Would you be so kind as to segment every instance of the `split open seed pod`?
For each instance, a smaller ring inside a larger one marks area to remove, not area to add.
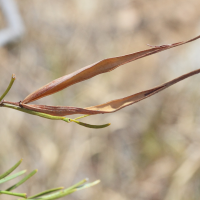
[[[175,47],[197,40],[200,36],[198,36],[190,40],[176,43],[168,45],[155,46],[149,49],[123,56],[105,59],[80,69],[72,73],[56,79],[28,95],[25,99],[21,101],[20,105],[25,108],[31,110],[48,114],[56,116],[63,116],[75,114],[85,114],[90,115],[114,112],[125,107],[140,101],[153,95],[182,80],[198,73],[200,73],[200,69],[191,72],[181,76],[161,85],[138,93],[122,98],[115,100],[99,105],[84,108],[65,106],[51,106],[43,105],[27,104],[44,97],[55,93],[74,84],[91,78],[99,74],[109,72],[122,65],[135,60]]]

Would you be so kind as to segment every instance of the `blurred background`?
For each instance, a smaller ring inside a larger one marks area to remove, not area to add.
[[[199,100],[200,96],[199,83],[200,75],[196,75],[173,86],[145,100],[114,113],[88,117],[81,121],[93,124],[112,123],[108,128],[96,130],[83,127],[73,123],[68,124],[62,121],[53,121],[30,115],[6,108],[1,108],[0,117],[0,172],[4,172],[23,157],[23,162],[19,169],[27,169],[30,173],[34,168],[40,171],[24,185],[20,186],[16,191],[34,194],[46,189],[61,186],[67,187],[87,177],[92,181],[100,179],[101,183],[94,187],[73,194],[62,199],[83,200],[130,200],[197,200],[200,196],[200,115]],[[22,100],[29,94],[50,81],[105,58],[120,56],[149,48],[146,44],[157,45],[168,44],[190,39],[200,34],[200,0],[153,0],[149,1],[141,0],[55,0],[15,0],[21,16],[24,28],[24,34],[17,41],[8,43],[0,48],[0,94],[4,93],[13,72],[17,78],[11,90],[5,99],[12,101]],[[121,98],[156,86],[200,67],[200,40],[124,65],[109,73],[100,75],[72,86],[58,93],[39,100],[34,103],[41,104],[86,107],[103,103],[117,98]],[[8,26],[5,16],[1,8],[0,23],[1,30]],[[0,199],[6,198],[0,195]],[[16,199],[11,197],[6,199]]]

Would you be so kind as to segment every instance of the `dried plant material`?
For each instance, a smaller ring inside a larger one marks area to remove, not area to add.
[[[27,109],[52,115],[57,116],[63,116],[77,114],[85,114],[90,115],[108,113],[114,112],[132,104],[136,103],[153,95],[165,89],[178,82],[196,74],[200,73],[200,69],[199,69],[197,70],[196,70],[181,76],[161,85],[148,90],[143,91],[127,97],[111,101],[104,104],[99,105],[85,108],[72,107],[68,106],[56,106],[36,105],[29,105],[21,103],[19,105]]]
[[[75,107],[65,106],[55,106],[37,105],[33,104],[31,105],[20,103],[20,106],[27,109],[31,110],[48,114],[55,116],[63,116],[77,114],[91,115],[96,114],[104,113],[102,110],[102,112],[95,110],[94,111],[87,109]]]
[[[77,114],[91,115],[98,114],[109,113],[114,112],[151,96],[161,91],[178,82],[196,74],[200,73],[200,69],[191,72],[181,76],[161,85],[148,90],[143,91],[127,97],[111,101],[100,105],[84,108],[65,106],[58,106],[36,105],[35,104],[29,105],[27,103],[34,101],[37,99],[41,98],[59,91],[69,86],[87,79],[102,73],[108,72],[112,70],[121,65],[152,54],[190,42],[200,38],[199,36],[185,42],[181,42],[168,45],[156,46],[150,49],[119,57],[111,58],[101,61],[81,69],[75,72],[57,79],[42,87],[36,91],[26,97],[23,101],[17,102],[13,102],[1,100],[0,106],[5,106],[9,107],[9,103],[16,107],[10,106],[14,109],[20,109],[20,110],[28,113],[31,112],[35,112],[30,114],[37,115],[46,118],[60,120],[60,119],[65,121],[70,122],[70,119],[61,117],[62,116]],[[81,125],[94,128],[102,128],[107,126],[111,124],[99,125],[90,125],[77,121],[75,118],[73,121]]]
[[[136,103],[157,93],[180,81],[185,79],[196,74],[200,73],[200,69],[193,71],[181,76],[161,85],[148,90],[143,91],[124,98],[113,100],[109,102],[99,105],[84,108],[65,106],[50,106],[44,105],[26,104],[28,103],[57,92],[69,86],[74,84],[85,80],[102,73],[108,72],[123,64],[133,61],[137,59],[169,49],[198,39],[200,36],[199,36],[185,42],[181,42],[168,45],[154,46],[153,48],[124,56],[106,59],[78,70],[75,72],[57,79],[42,87],[36,91],[27,96],[23,101],[17,102],[13,102],[2,100],[10,89],[15,79],[15,76],[13,76],[9,85],[7,89],[0,99],[0,107],[7,107],[34,115],[49,119],[56,120],[62,120],[68,123],[70,122],[74,122],[80,125],[90,128],[104,128],[110,125],[110,123],[106,124],[98,125],[93,125],[84,123],[76,120],[90,115],[109,113],[114,112],[132,104]],[[84,116],[79,117],[75,119],[66,118],[65,115],[84,114]]]
[[[76,83],[89,79],[99,74],[111,71],[118,67],[119,66],[138,59],[144,57],[163,51],[183,44],[193,41],[199,38],[200,36],[198,36],[190,40],[183,42],[173,43],[175,44],[157,46],[153,47],[153,48],[131,54],[118,57],[110,58],[106,59],[85,67],[74,72],[70,74],[59,78],[51,82],[32,93],[25,98],[21,103],[26,104],[36,100],[52,94],[57,92]]]
[[[114,112],[132,104],[136,103],[153,95],[165,89],[178,82],[196,74],[200,73],[200,69],[196,70],[181,76],[170,81],[161,85],[145,91],[143,91],[127,97],[111,101],[104,104],[99,105],[86,108],[84,108],[93,111],[98,110],[100,114],[101,113],[103,112],[106,113]]]

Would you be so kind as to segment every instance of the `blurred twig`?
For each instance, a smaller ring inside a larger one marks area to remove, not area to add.
[[[2,46],[6,44],[16,40],[17,39],[24,33],[25,29],[20,15],[18,11],[18,9],[14,1],[15,0],[0,0],[0,5],[6,19],[7,24],[7,28],[4,29],[0,31],[0,46]]]

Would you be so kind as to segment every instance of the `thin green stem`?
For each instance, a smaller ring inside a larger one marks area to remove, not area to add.
[[[91,115],[84,115],[79,117],[78,117],[73,120],[75,120],[80,119]]]
[[[15,74],[12,74],[11,80],[6,90],[0,98],[0,101],[4,100],[3,99],[7,94],[11,88],[15,80],[16,79]]]
[[[70,122],[74,122],[80,125],[90,128],[96,128],[94,129],[104,128],[110,125],[110,123],[101,125],[93,125],[81,122],[74,119],[66,118],[67,117],[55,116],[43,113],[30,110],[23,108],[13,105],[5,103],[2,103],[1,106],[4,107],[10,108],[13,109],[24,112],[30,114],[38,116],[49,119],[54,120],[62,120],[68,123]],[[83,117],[82,115],[81,119]]]
[[[27,197],[26,193],[15,193],[7,191],[4,191],[0,190],[0,194],[5,194],[15,196],[26,198]]]
[[[62,117],[58,116],[55,116],[43,113],[30,110],[16,106],[4,103],[3,102],[2,107],[5,107],[13,109],[24,112],[30,114],[38,116],[49,119],[54,120],[63,120],[67,122],[70,122],[69,118]]]

